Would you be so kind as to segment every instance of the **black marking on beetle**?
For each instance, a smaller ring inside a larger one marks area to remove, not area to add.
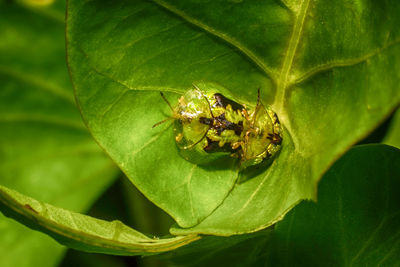
[[[240,123],[236,124],[236,128],[233,130],[235,130],[235,134],[240,135],[241,135],[241,134],[243,130],[243,121],[239,121],[239,122]]]
[[[242,110],[244,107],[241,105],[225,97],[221,94],[219,93],[215,93],[214,96],[215,101],[216,99],[215,105],[214,103],[213,107],[221,107],[226,108],[227,105],[230,104],[233,110]]]
[[[214,129],[217,133],[219,136],[225,130],[234,130],[234,131],[236,135],[240,135],[242,133],[243,129],[243,122],[241,121],[237,124],[231,122],[226,119],[225,114],[226,113],[223,113],[217,117],[213,118],[200,117],[199,120],[200,123],[210,126],[210,129]]]
[[[224,146],[220,147],[218,141],[212,141],[210,138],[206,137],[207,141],[207,146],[203,148],[204,151],[208,153],[223,152],[228,152],[232,153],[241,148],[239,147],[236,149],[232,149],[231,145],[229,143],[225,143]]]
[[[233,123],[227,120],[226,121],[225,113],[224,113],[219,116],[215,118],[217,122],[218,128],[216,128],[218,135],[219,135],[225,130],[234,130],[235,134],[240,135],[243,130],[243,126],[242,125]]]
[[[280,122],[277,116],[277,114],[274,114],[275,123],[274,121],[274,123],[280,124]]]
[[[271,139],[271,143],[278,145],[280,145],[282,141],[282,139],[278,134],[274,133],[275,134],[269,133],[267,137],[270,141]]]
[[[200,117],[199,120],[200,123],[210,126],[212,126],[214,122],[214,118],[212,118]]]
[[[207,138],[207,146],[204,147],[204,151],[208,153],[214,152],[218,147],[218,142],[213,141],[209,138],[207,136],[206,140]]]

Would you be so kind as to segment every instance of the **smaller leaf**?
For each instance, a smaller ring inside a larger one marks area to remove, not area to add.
[[[157,259],[166,260],[172,262],[174,266],[181,266],[190,267],[200,266],[250,266],[256,263],[258,259],[256,256],[265,250],[265,245],[268,243],[273,232],[271,229],[264,230],[249,234],[230,236],[232,237],[209,236],[205,236],[199,241],[170,252],[152,257],[148,259]]]
[[[400,150],[386,145],[363,145],[352,149],[332,166],[323,178],[319,186],[318,203],[306,202],[301,203],[288,214],[285,219],[276,225],[276,230],[268,253],[270,266],[398,266],[400,262]]]
[[[0,185],[0,209],[6,216],[11,217],[32,228],[48,234],[62,244],[75,249],[91,252],[120,255],[137,255],[154,254],[175,249],[199,239],[199,236],[191,235],[159,239],[155,237],[151,238],[125,225],[119,221],[114,221],[110,222],[98,219],[85,215],[68,211],[31,198]]]

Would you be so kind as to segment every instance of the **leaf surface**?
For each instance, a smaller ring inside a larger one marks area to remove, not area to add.
[[[251,234],[226,237],[206,237],[199,241],[169,253],[154,257],[162,257],[170,260],[177,266],[218,266],[228,261],[230,266],[397,266],[400,262],[400,214],[399,210],[400,196],[399,192],[400,184],[400,150],[386,145],[363,145],[351,149],[328,170],[319,185],[318,202],[303,201],[288,213],[283,220],[277,223],[272,231],[268,229]]]
[[[384,266],[394,266],[400,264],[400,244],[399,240],[400,232],[399,194],[400,182],[400,150],[395,148],[383,145],[364,145],[351,150],[332,167],[324,177],[319,187],[318,203],[303,202],[292,210],[283,221],[277,224],[270,253],[272,265],[300,266],[304,264],[322,266],[332,265],[349,266],[361,266],[365,265]]]
[[[157,255],[148,257],[150,259],[158,259],[170,262],[172,262],[172,266],[263,266],[265,257],[260,258],[258,265],[254,265],[260,254],[261,256],[269,244],[273,231],[270,229],[265,229],[254,233],[230,236],[231,237],[203,236],[201,240],[192,243],[186,246],[167,253]]]
[[[177,221],[177,227],[170,229],[173,234],[201,233],[220,235],[228,235],[252,232],[267,227],[281,219],[286,212],[303,199],[315,199],[318,180],[331,164],[353,144],[365,136],[390,114],[400,102],[400,59],[399,2],[394,0],[376,2],[368,0],[351,3],[339,0],[333,8],[327,1],[210,1],[206,3],[195,1],[125,1],[117,3],[105,3],[101,1],[71,1],[68,8],[67,34],[69,66],[80,108],[89,129],[99,143],[138,188],[152,201],[172,216]],[[216,82],[228,89],[239,102],[255,106],[257,89],[261,87],[263,103],[272,105],[284,128],[282,150],[269,167],[238,174],[237,168],[228,166],[197,166],[181,158],[175,144],[172,128],[167,124],[151,129],[153,124],[171,115],[171,111],[159,96],[159,91],[164,92],[172,104],[197,81]],[[236,179],[243,175],[252,178],[238,185]]]

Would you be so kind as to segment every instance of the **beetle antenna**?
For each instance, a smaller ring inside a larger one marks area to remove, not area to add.
[[[198,87],[194,84],[193,85],[198,92],[199,90],[199,94],[200,92],[201,94],[207,102],[209,107],[209,109],[211,116],[213,119],[215,118],[212,112],[212,111],[211,105],[208,99],[207,98]]]
[[[172,106],[166,98],[162,92],[160,92],[160,94],[163,99],[168,105],[173,112],[174,112],[174,110]]]
[[[209,101],[205,95],[203,95],[208,104],[210,113],[213,119],[215,118],[212,111],[210,102]]]
[[[189,149],[195,146],[201,142],[207,135],[208,131],[212,128],[210,126],[209,128],[201,138],[196,142],[195,143],[188,146],[184,147],[184,149]]]
[[[257,93],[257,101],[255,109],[257,111],[260,105],[260,88],[258,88]]]
[[[171,119],[173,119],[173,117],[169,117],[169,118],[163,120],[153,125],[152,128],[154,128],[166,122]]]
[[[254,113],[253,120],[252,124],[254,124],[256,117],[257,112],[258,112],[261,105],[260,96],[260,86],[257,91],[257,101]]]
[[[174,115],[175,113],[175,112],[172,106],[166,98],[162,92],[160,92],[160,94],[163,99],[167,104],[172,111]],[[153,125],[152,128],[154,128],[160,125],[161,124],[162,124],[169,120],[175,118],[173,117],[174,116],[170,117],[159,122]]]

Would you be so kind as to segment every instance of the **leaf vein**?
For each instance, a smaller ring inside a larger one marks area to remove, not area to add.
[[[213,28],[190,16],[184,12],[173,6],[161,0],[152,0],[154,3],[170,12],[179,17],[185,21],[205,31],[214,36],[215,36],[236,48],[258,66],[266,74],[273,80],[276,80],[276,73],[264,63],[262,59],[261,59],[249,49],[237,40],[227,34],[220,32]]]
[[[379,224],[364,243],[364,244],[351,260],[350,266],[353,266],[355,262],[366,250],[372,243],[379,233],[383,228],[387,222],[396,217],[400,214],[400,211],[399,211],[381,220]],[[397,235],[399,234],[398,232]]]
[[[168,27],[164,28],[161,30],[157,32],[155,32],[146,36],[143,36],[126,44],[124,47],[125,48],[129,48],[138,43],[143,41],[147,39],[149,39],[161,33],[167,32],[173,29],[182,24],[183,23],[178,23]]]
[[[277,111],[281,111],[282,112],[285,99],[285,95],[288,83],[288,78],[292,67],[295,54],[302,35],[303,29],[304,24],[308,9],[309,4],[311,0],[303,0],[301,4],[299,13],[296,17],[293,28],[293,31],[289,41],[288,47],[286,51],[281,70],[278,82],[277,91],[275,98],[275,103]]]
[[[313,76],[318,73],[332,69],[338,67],[346,67],[356,65],[364,62],[379,54],[385,50],[400,43],[400,39],[393,41],[382,47],[378,48],[367,54],[361,57],[344,60],[339,60],[333,61],[323,64],[314,67],[302,74],[297,78],[295,77],[290,81],[288,86],[302,82]]]
[[[139,64],[138,64],[129,72],[134,73],[135,73],[138,68],[140,68],[151,60],[156,58],[161,55],[162,55],[167,52],[173,50],[177,48],[180,50],[182,44],[178,43],[179,44],[174,45],[156,53],[155,53],[151,56],[147,58]],[[204,35],[201,33],[199,33],[190,38],[186,40],[187,43],[191,41],[194,41],[200,38],[200,37]]]
[[[159,91],[165,92],[169,92],[179,94],[183,94],[185,91],[185,89],[170,87],[166,87],[161,85],[159,86],[140,86],[132,87],[127,84],[124,82],[116,79],[107,74],[104,73],[100,71],[91,64],[88,55],[82,50],[80,51],[84,54],[88,61],[88,63],[93,72],[110,80],[120,85],[126,89],[120,93],[125,95],[126,91],[150,91],[161,92]],[[105,115],[104,113],[103,116]]]
[[[197,165],[194,164],[188,175],[186,185],[187,183],[189,198],[190,204],[192,216],[194,218],[196,218],[195,213],[193,202],[192,189],[191,191],[190,185],[191,187],[191,182],[194,171],[196,169]]]
[[[185,66],[185,69],[188,69],[193,66],[196,65],[212,62],[217,59],[220,58],[221,58],[228,55],[234,53],[231,51],[223,53],[222,53],[214,56],[214,57],[203,60],[198,60],[200,61],[193,62]]]
[[[276,160],[275,162],[274,160],[269,168],[269,172],[267,172],[267,173],[262,180],[258,185],[257,187],[244,204],[241,208],[236,211],[233,216],[234,216],[239,213],[246,208],[255,197],[259,191],[260,191],[263,186],[263,185],[272,172],[272,170],[276,164]]]
[[[132,156],[136,155],[138,153],[148,146],[149,145],[156,141],[165,131],[167,131],[172,124],[172,121],[168,126],[156,135],[147,141],[144,145],[132,152]]]
[[[397,254],[399,253],[395,254],[394,253],[399,250],[400,240],[398,239],[400,235],[400,232],[396,233],[398,234],[393,235],[393,237],[392,239],[396,240],[396,241],[394,245],[393,244],[390,250],[376,265],[377,266],[382,266],[382,264],[386,261],[393,255],[399,255]]]

